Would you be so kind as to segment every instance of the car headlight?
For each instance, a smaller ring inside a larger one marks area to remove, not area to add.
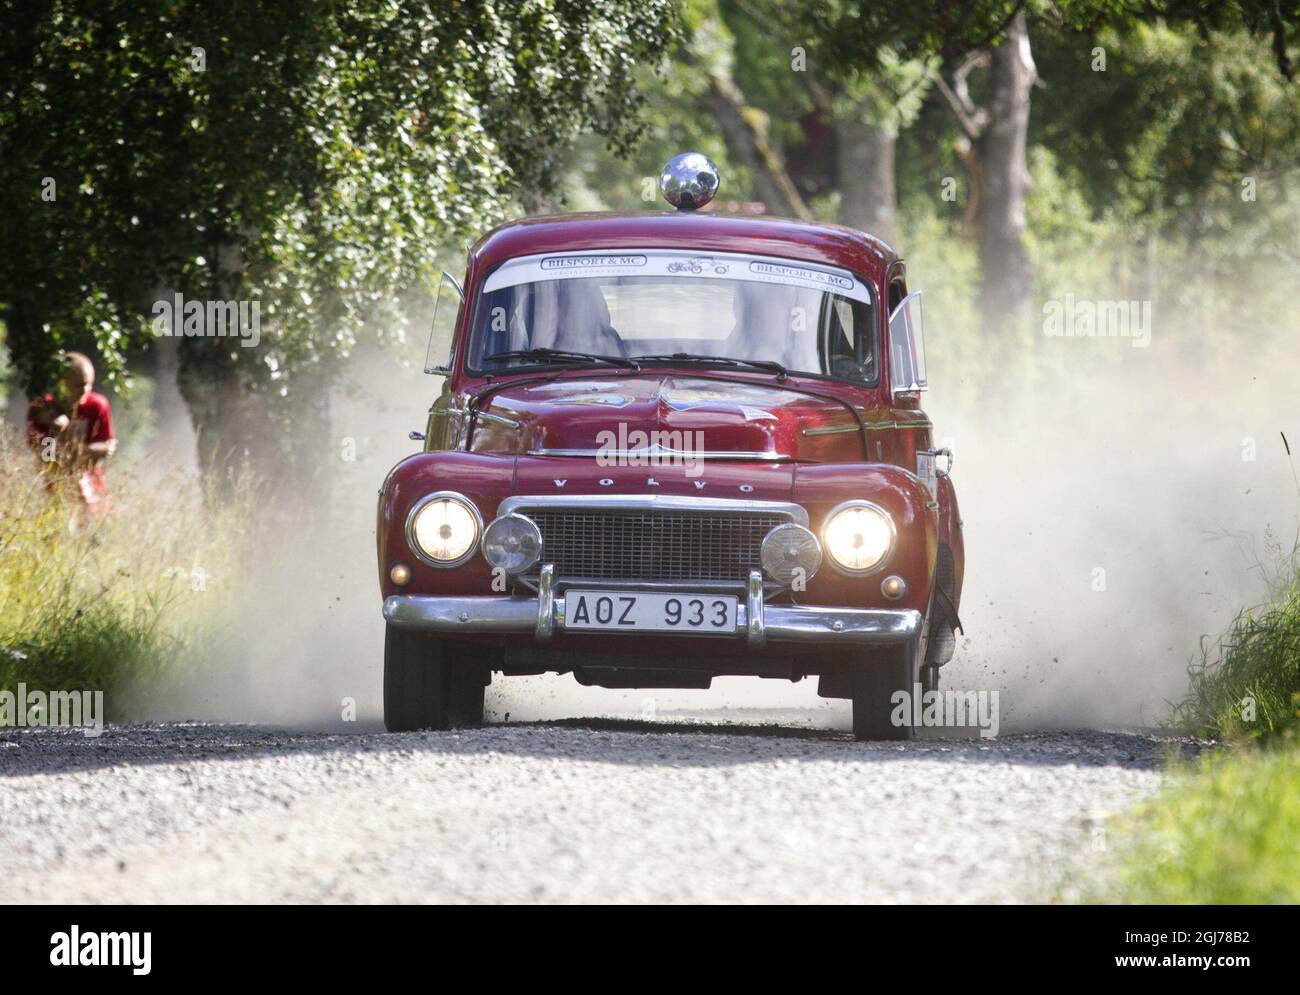
[[[451,492],[439,492],[422,498],[412,509],[407,519],[406,532],[408,544],[417,556],[430,565],[442,567],[455,566],[465,561],[472,553],[482,531],[482,519],[474,505],[462,495]]]
[[[508,514],[497,518],[487,526],[483,536],[483,556],[492,567],[502,569],[508,574],[515,575],[522,573],[535,564],[540,558],[542,546],[542,537],[538,526],[530,519],[522,515]]]
[[[822,562],[822,548],[814,534],[802,526],[791,522],[774,527],[764,538],[760,551],[763,568],[771,578],[787,586],[797,580],[806,582],[816,573]]]
[[[892,552],[895,539],[895,528],[891,519],[880,507],[865,501],[850,501],[832,510],[823,529],[824,545],[833,562],[844,571],[855,573],[866,573],[883,566]]]

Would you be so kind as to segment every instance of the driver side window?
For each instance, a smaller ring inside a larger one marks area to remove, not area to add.
[[[826,296],[823,317],[823,340],[826,363],[824,368],[835,377],[873,384],[876,378],[875,351],[873,347],[872,327],[869,317],[870,311],[863,305],[839,296]]]

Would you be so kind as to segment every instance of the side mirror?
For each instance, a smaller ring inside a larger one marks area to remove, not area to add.
[[[436,296],[433,316],[423,369],[426,374],[448,376],[451,372],[451,359],[454,347],[454,334],[460,310],[464,303],[465,295],[460,283],[448,272],[443,271]],[[448,361],[444,364],[438,364],[433,359],[435,349],[447,349]]]

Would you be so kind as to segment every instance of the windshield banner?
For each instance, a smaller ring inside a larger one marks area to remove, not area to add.
[[[869,288],[846,270],[780,258],[727,253],[683,253],[673,250],[649,249],[645,250],[595,251],[527,256],[509,260],[494,271],[482,287],[484,293],[522,284],[578,278],[607,277],[705,278],[774,284],[824,291],[870,304]]]

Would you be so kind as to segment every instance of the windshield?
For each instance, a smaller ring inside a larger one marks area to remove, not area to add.
[[[689,255],[659,249],[629,252],[525,257],[503,263],[485,282],[474,314],[469,360],[470,369],[488,373],[521,366],[582,364],[584,355],[611,361],[645,358],[647,362],[694,361],[727,365],[776,364],[773,369],[875,383],[877,368],[870,288],[846,271],[767,257],[730,254]]]

